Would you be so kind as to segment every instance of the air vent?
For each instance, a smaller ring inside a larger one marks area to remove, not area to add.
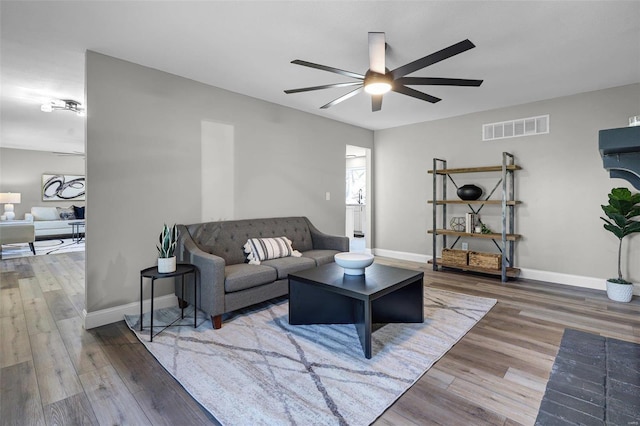
[[[482,130],[483,136],[482,140],[484,141],[534,135],[549,133],[549,115],[543,115],[541,116],[531,117],[496,123],[484,124]]]

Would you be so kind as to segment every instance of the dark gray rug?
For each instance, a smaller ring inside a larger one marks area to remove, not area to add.
[[[640,345],[630,342],[614,339],[570,329],[565,329],[558,354],[555,360],[535,424],[542,426],[565,425],[640,425]]]

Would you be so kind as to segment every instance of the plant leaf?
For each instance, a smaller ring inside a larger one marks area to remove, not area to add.
[[[631,201],[632,196],[630,190],[627,188],[621,187],[619,188],[615,188],[611,190],[610,199],[613,198],[617,200],[626,200]]]
[[[613,214],[609,217],[615,222],[618,227],[623,228],[625,227],[627,223],[627,219],[622,214],[616,213],[618,214]]]
[[[625,216],[630,219],[637,216],[640,216],[640,205],[638,206],[636,206]]]
[[[604,227],[606,229],[613,233],[618,239],[622,239],[625,236],[624,231],[620,228],[616,226],[609,224],[605,224]]]
[[[625,231],[625,235],[630,235],[628,234],[636,233],[640,232],[640,222],[634,221],[633,222],[627,225],[624,230]]]

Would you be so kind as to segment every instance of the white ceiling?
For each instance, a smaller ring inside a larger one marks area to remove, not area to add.
[[[69,152],[84,151],[84,119],[67,112],[42,113],[38,107],[47,98],[84,100],[84,52],[88,49],[175,74],[249,96],[374,130],[404,125],[632,83],[640,82],[640,1],[510,1],[352,1],[193,1],[67,1],[4,1],[0,2],[1,36],[1,146],[7,147]],[[318,107],[351,90],[346,88],[286,95],[282,90],[351,80],[334,74],[289,63],[296,58],[364,74],[368,67],[367,32],[385,31],[388,45],[387,67],[392,69],[468,38],[478,47],[412,74],[418,76],[485,79],[481,88],[425,86],[421,89],[444,100],[435,105],[392,92],[384,96],[382,111],[372,113],[369,95],[362,93],[325,111]]]

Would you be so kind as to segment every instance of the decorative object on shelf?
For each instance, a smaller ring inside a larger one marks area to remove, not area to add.
[[[468,265],[468,250],[463,250],[443,248],[441,256],[442,256],[442,262],[447,265],[464,266]]]
[[[14,204],[19,204],[21,201],[21,193],[14,193],[8,192],[6,193],[0,193],[0,203],[6,204],[4,206],[3,220],[11,220],[15,219]]]
[[[465,226],[466,222],[464,217],[453,217],[450,221],[450,227],[453,231],[464,232],[465,230]]]
[[[342,252],[334,255],[335,263],[344,268],[344,273],[347,275],[364,275],[366,267],[370,266],[374,262],[374,257],[372,254],[364,253]]]
[[[170,228],[164,223],[163,229],[159,237],[159,241],[160,245],[157,247],[159,255],[158,262],[158,273],[171,273],[176,271],[176,257],[173,255],[175,250],[179,233],[176,225],[175,224]]]
[[[85,200],[86,189],[85,182],[85,176],[80,175],[42,174],[42,201],[78,200]]]
[[[473,184],[467,184],[462,186],[457,189],[457,194],[460,199],[465,200],[477,200],[482,196],[483,190],[479,187]]]
[[[608,196],[609,204],[600,206],[608,218],[600,217],[605,222],[604,228],[612,233],[619,239],[618,254],[618,277],[607,279],[607,295],[611,300],[623,302],[628,302],[632,299],[633,284],[623,278],[621,268],[622,243],[624,238],[631,234],[640,232],[640,221],[632,219],[640,215],[640,193],[632,194],[630,190],[626,188],[613,188]]]
[[[500,254],[479,252],[471,251],[469,253],[468,264],[472,266],[489,269],[497,270],[501,268],[502,264],[502,257]]]
[[[465,216],[465,232],[468,233],[472,233],[474,232],[477,215],[473,213],[466,213]]]
[[[45,112],[62,111],[68,111],[76,113],[79,116],[85,116],[85,109],[81,107],[81,103],[77,101],[69,99],[60,100],[54,99],[41,105],[41,111]]]
[[[493,231],[483,223],[481,223],[481,229],[480,233],[485,234],[489,234],[493,233]]]

